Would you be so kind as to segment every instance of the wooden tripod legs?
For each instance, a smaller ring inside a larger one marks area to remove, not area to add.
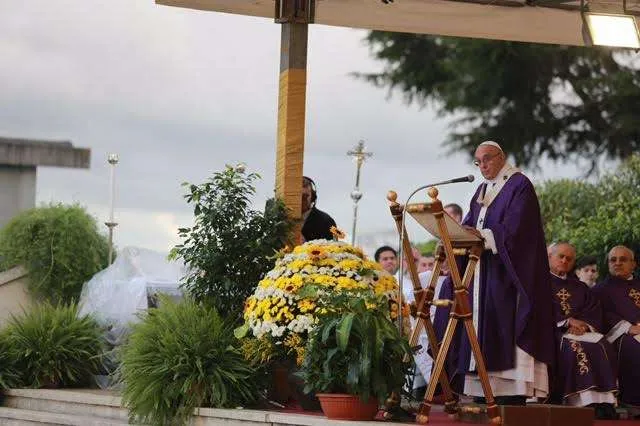
[[[444,372],[444,365],[458,321],[462,319],[468,337],[472,347],[473,354],[476,360],[478,372],[487,403],[487,413],[494,425],[501,423],[498,408],[495,403],[482,353],[478,341],[472,318],[472,313],[470,308],[468,286],[473,274],[478,258],[477,254],[471,254],[462,282],[454,280],[455,292],[454,290],[455,301],[453,310],[450,314],[450,318],[447,326],[442,344],[438,352],[432,372],[431,378],[439,378]],[[428,423],[431,406],[438,380],[430,380],[425,397],[415,421],[422,424]]]

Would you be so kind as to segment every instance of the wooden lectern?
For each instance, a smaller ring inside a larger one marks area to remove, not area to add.
[[[402,246],[411,279],[417,307],[417,323],[409,339],[410,346],[415,347],[421,332],[425,329],[433,355],[436,354],[426,393],[415,421],[422,424],[428,423],[431,406],[437,384],[440,383],[445,397],[445,411],[450,414],[457,414],[467,411],[478,412],[478,407],[468,409],[459,407],[451,389],[450,383],[444,368],[445,361],[458,321],[462,320],[476,360],[478,373],[487,403],[487,414],[493,424],[501,424],[501,418],[491,389],[483,355],[480,349],[472,318],[472,312],[470,307],[468,287],[484,247],[484,241],[474,234],[467,231],[445,212],[441,201],[437,198],[438,190],[433,187],[427,191],[432,201],[427,203],[407,204],[406,210],[423,228],[440,240],[436,255],[436,261],[429,285],[425,290],[421,287],[415,263],[411,257],[411,247],[403,221],[403,207],[397,201],[397,194],[391,190],[387,197],[390,203],[390,210],[402,239]],[[443,261],[448,263],[454,288],[454,300],[440,300],[434,299],[436,285]],[[432,305],[438,307],[451,307],[449,319],[441,347],[438,343],[429,310]],[[468,256],[469,262],[462,278],[455,261],[455,255]]]

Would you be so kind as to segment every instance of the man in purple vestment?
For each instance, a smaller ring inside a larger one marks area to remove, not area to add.
[[[602,308],[599,301],[586,284],[575,278],[567,276],[575,264],[576,254],[575,248],[567,242],[560,242],[552,245],[549,250],[549,262],[551,274],[554,310],[556,325],[557,372],[552,383],[553,394],[567,404],[574,406],[591,406],[595,408],[597,418],[616,418],[616,413],[614,408],[615,394],[617,390],[614,358],[616,354],[602,333]]]
[[[608,253],[608,260],[609,276],[594,288],[602,303],[604,312],[605,329],[608,330],[607,338],[618,350],[618,374],[620,394],[620,399],[624,404],[640,408],[640,280],[634,279],[633,275],[636,265],[634,252],[625,246],[616,246]]]
[[[506,156],[499,145],[491,140],[480,144],[476,150],[474,163],[478,166],[485,180],[478,188],[470,203],[470,210],[463,222],[469,231],[481,236],[485,243],[485,250],[476,269],[471,289],[474,323],[489,375],[490,382],[498,404],[524,404],[527,397],[545,397],[549,394],[547,368],[554,362],[554,324],[549,267],[538,201],[533,185],[519,170],[506,162]],[[476,365],[466,334],[462,332],[458,365],[459,373],[466,374],[464,381],[464,394],[482,397],[483,393],[476,372]]]

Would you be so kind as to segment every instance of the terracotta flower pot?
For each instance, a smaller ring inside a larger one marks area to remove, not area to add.
[[[372,396],[368,402],[362,402],[358,396],[347,394],[316,394],[321,404],[322,410],[327,418],[339,420],[371,420],[375,418],[378,410],[378,401]]]

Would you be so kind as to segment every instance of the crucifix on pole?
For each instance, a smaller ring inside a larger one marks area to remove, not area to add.
[[[356,164],[356,178],[354,190],[351,192],[350,196],[354,203],[353,210],[353,221],[351,237],[351,244],[355,246],[356,233],[357,217],[358,203],[363,194],[359,191],[361,168],[365,160],[373,155],[373,153],[365,151],[365,145],[364,141],[360,140],[355,149],[347,152],[347,155],[354,157]]]

